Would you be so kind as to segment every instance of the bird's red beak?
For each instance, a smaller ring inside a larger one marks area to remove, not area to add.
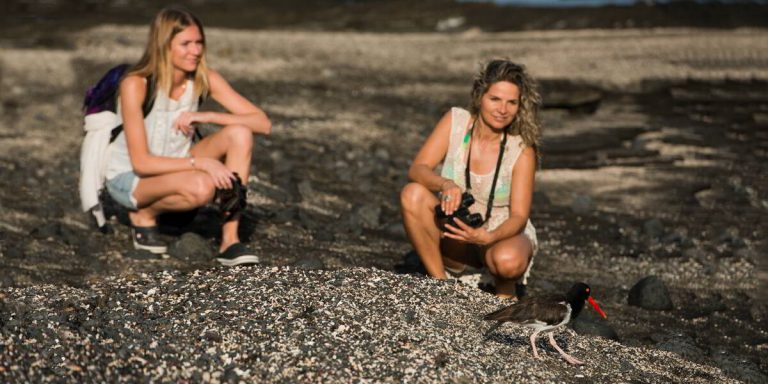
[[[604,311],[600,308],[596,301],[595,301],[591,296],[587,298],[589,303],[603,318],[607,318],[607,316]]]

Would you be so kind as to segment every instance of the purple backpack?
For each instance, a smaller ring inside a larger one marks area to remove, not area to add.
[[[117,112],[117,101],[119,90],[120,82],[130,67],[130,64],[121,64],[109,69],[103,77],[94,85],[87,90],[83,104],[84,115],[88,115],[106,111]],[[148,77],[146,82],[147,86],[146,93],[147,96],[142,104],[142,112],[145,117],[150,113],[154,103],[154,93],[155,85],[152,77]],[[114,141],[124,127],[120,125],[112,129],[110,137],[110,143]]]

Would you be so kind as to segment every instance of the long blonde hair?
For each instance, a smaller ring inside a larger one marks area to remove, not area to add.
[[[506,81],[517,85],[520,93],[520,105],[516,116],[507,129],[507,133],[521,136],[525,145],[533,148],[540,157],[539,151],[541,131],[541,125],[539,117],[539,110],[542,104],[542,100],[538,90],[538,86],[535,80],[529,76],[524,67],[507,60],[492,60],[485,67],[474,79],[471,95],[470,112],[477,117],[480,111],[481,98],[493,84],[502,81]]]
[[[195,97],[208,94],[209,88],[208,68],[205,54],[206,50],[205,37],[203,26],[199,19],[187,10],[179,7],[168,7],[161,10],[156,16],[150,28],[148,43],[143,55],[137,64],[129,71],[127,75],[137,75],[143,77],[152,77],[158,89],[170,94],[173,80],[172,76],[173,68],[170,54],[171,42],[175,35],[192,25],[197,26],[202,37],[203,45],[203,50],[196,70],[188,75],[194,82]],[[147,95],[147,97],[154,97],[154,95]]]

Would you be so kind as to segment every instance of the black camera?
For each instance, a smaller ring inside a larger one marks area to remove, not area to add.
[[[231,189],[217,189],[214,199],[214,202],[218,207],[225,222],[233,218],[234,215],[244,209],[247,204],[247,187],[243,185],[240,178],[237,173],[233,173]]]
[[[454,220],[456,219],[460,220],[471,227],[476,228],[480,227],[483,223],[482,215],[478,213],[470,213],[469,208],[475,201],[473,196],[468,191],[461,194],[461,200],[459,208],[450,215],[446,215],[439,204],[435,207],[436,217],[441,228],[445,231],[445,224],[450,224],[457,227]]]

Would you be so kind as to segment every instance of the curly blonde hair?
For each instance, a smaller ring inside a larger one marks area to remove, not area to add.
[[[517,114],[512,122],[507,128],[507,133],[521,136],[525,145],[533,148],[539,157],[541,129],[541,123],[539,117],[539,110],[542,104],[542,99],[538,91],[538,84],[527,72],[523,66],[507,60],[497,59],[489,62],[477,75],[474,80],[471,92],[470,111],[476,117],[480,111],[481,98],[495,82],[505,81],[515,84],[520,92],[520,104]]]

